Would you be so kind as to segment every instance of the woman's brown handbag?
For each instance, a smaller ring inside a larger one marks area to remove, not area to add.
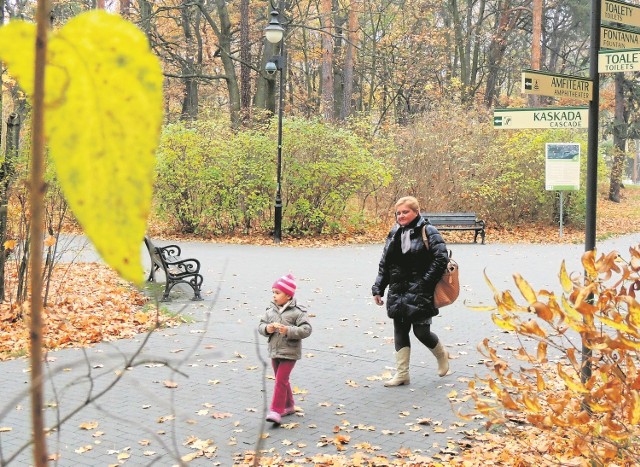
[[[437,309],[451,304],[458,298],[460,289],[459,282],[459,270],[457,262],[452,259],[452,254],[451,250],[447,250],[449,259],[446,269],[442,277],[436,285],[434,293],[434,304]],[[422,230],[423,241],[428,250],[430,248],[426,232],[426,225]]]

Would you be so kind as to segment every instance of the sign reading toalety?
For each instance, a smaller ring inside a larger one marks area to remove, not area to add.
[[[623,2],[612,0],[603,0],[601,4],[601,19],[605,21],[615,22],[627,25],[629,26],[640,27],[640,7],[638,6]]]
[[[530,70],[522,71],[522,87],[523,93],[559,97],[566,97],[587,100],[591,100],[593,95],[592,83],[589,79],[566,75],[562,75]]]
[[[558,107],[536,108],[508,109],[494,109],[494,129],[546,129],[561,128],[584,129],[588,128],[588,107]]]
[[[633,71],[640,71],[640,49],[624,49],[622,50],[600,51],[598,57],[598,73],[604,73],[622,72]]]

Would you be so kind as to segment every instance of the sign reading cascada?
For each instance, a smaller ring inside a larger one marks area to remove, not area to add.
[[[494,109],[494,128],[499,129],[546,129],[561,128],[584,129],[588,128],[588,117],[589,111],[587,106],[579,107],[557,107],[535,108],[511,109]]]

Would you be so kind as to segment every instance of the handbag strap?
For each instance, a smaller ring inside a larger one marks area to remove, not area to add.
[[[429,246],[428,238],[426,232],[426,227],[427,229],[426,223],[423,228],[422,230],[421,228],[422,236],[423,240],[425,245],[428,251],[430,248],[430,244]]]
[[[428,239],[426,232],[427,225],[425,223],[425,226],[421,230],[424,243],[428,251],[430,247]],[[451,261],[452,255],[452,251],[449,249],[447,249],[447,252],[449,260]]]

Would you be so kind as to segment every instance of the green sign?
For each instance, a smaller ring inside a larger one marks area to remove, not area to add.
[[[588,79],[574,76],[557,74],[550,73],[532,70],[522,71],[522,89],[523,93],[558,97],[567,97],[587,100],[591,100],[593,95],[592,82]]]
[[[635,27],[640,27],[640,7],[636,5],[631,4],[614,0],[603,0],[601,4],[601,18],[603,21],[607,21],[619,23]]]
[[[560,190],[578,190],[580,186],[580,145],[576,143],[546,143],[545,148],[545,187],[547,191]]]
[[[499,129],[539,129],[566,128],[583,129],[588,128],[588,107],[558,107],[536,108],[506,109],[494,109],[494,128]]]
[[[640,71],[640,49],[624,49],[620,50],[600,51],[598,59],[598,73],[607,73],[633,71]]]
[[[627,29],[608,26],[601,26],[601,34],[600,47],[606,49],[629,49],[640,48],[640,33]]]

